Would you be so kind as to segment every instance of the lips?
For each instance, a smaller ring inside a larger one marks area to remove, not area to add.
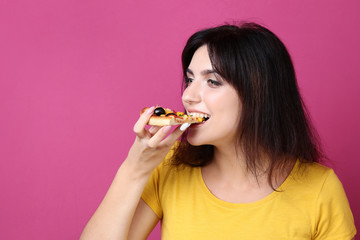
[[[203,112],[192,109],[188,109],[187,112],[187,114],[194,117],[201,118],[203,119],[203,122],[199,123],[195,123],[190,126],[190,128],[198,128],[203,126],[206,122],[207,121],[210,119],[211,115]]]
[[[191,124],[192,125],[188,128],[194,129],[195,128],[199,128],[206,124],[206,121],[202,121],[204,122]]]
[[[187,112],[187,114],[194,117],[201,118],[205,121],[207,121],[211,116],[211,115],[206,113],[193,110],[190,111],[189,109]]]

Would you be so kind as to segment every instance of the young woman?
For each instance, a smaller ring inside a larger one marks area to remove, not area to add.
[[[207,114],[210,118],[201,124],[185,125],[177,128],[167,136],[170,127],[152,127],[147,131],[145,127],[155,107],[152,107],[140,117],[134,127],[136,139],[103,201],[85,228],[81,239],[145,239],[160,219],[163,239],[322,239],[351,240],[356,233],[352,214],[342,186],[332,169],[317,163],[323,158],[316,133],[312,127],[298,89],[292,61],[284,45],[274,34],[262,26],[252,23],[246,23],[239,26],[226,25],[197,32],[188,40],[182,55],[184,78],[183,104],[188,114]],[[176,141],[185,130],[180,142]]]

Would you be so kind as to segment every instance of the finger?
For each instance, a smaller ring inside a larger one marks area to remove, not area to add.
[[[160,142],[164,139],[167,134],[171,129],[171,126],[165,126],[160,129],[160,130],[156,132],[156,134],[149,139],[148,144],[149,147],[154,147],[158,146]]]
[[[170,146],[172,146],[175,142],[184,132],[191,124],[189,123],[185,123],[175,129],[167,138],[162,141],[162,144]]]
[[[137,136],[142,137],[146,136],[147,132],[145,128],[149,120],[153,113],[155,107],[153,106],[146,110],[140,117],[134,126],[133,130],[136,134]]]
[[[148,131],[149,131],[150,134],[153,135],[162,127],[159,126],[151,126]]]

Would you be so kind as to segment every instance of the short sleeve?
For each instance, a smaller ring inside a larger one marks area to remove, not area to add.
[[[317,200],[316,211],[316,225],[315,234],[312,239],[319,240],[350,240],[356,235],[356,230],[352,213],[344,190],[342,185],[340,181],[336,175],[333,170],[330,170],[328,175],[325,180],[322,188],[320,192]]]
[[[160,219],[162,219],[162,210],[159,197],[159,181],[161,169],[162,164],[156,168],[151,175],[146,185],[142,194],[142,198],[145,202],[154,212],[159,218]]]

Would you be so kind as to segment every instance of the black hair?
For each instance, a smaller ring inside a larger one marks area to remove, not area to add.
[[[245,154],[247,168],[257,177],[259,173],[259,166],[264,166],[264,155],[269,166],[268,173],[269,184],[273,187],[272,181],[274,173],[287,169],[290,165],[294,165],[297,159],[303,162],[319,162],[323,155],[318,135],[311,123],[309,114],[300,94],[292,61],[287,49],[278,37],[268,29],[255,23],[243,23],[239,25],[224,25],[199,31],[192,35],[187,42],[182,54],[182,65],[185,83],[187,78],[186,71],[196,50],[200,47],[206,45],[208,49],[210,59],[215,71],[235,88],[242,103],[241,116],[237,129],[237,147]],[[183,163],[193,166],[203,166],[212,160],[214,149],[212,145],[192,146],[186,140],[186,134],[184,134],[176,150],[172,160],[176,166]]]

